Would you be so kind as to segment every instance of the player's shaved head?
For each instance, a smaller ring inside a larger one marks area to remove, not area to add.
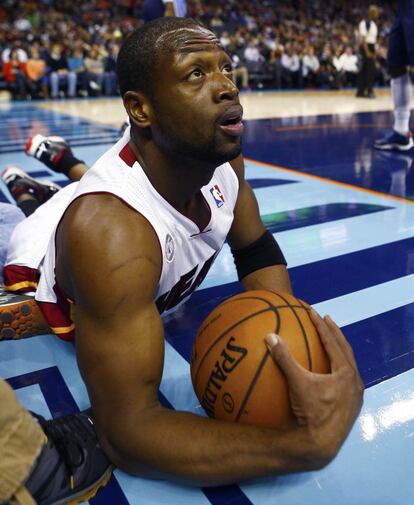
[[[147,23],[127,37],[120,50],[117,61],[117,71],[121,95],[123,96],[128,91],[141,91],[151,96],[155,71],[162,56],[180,49],[184,51],[191,50],[191,46],[199,40],[206,44],[219,45],[219,41],[213,33],[195,20],[171,17],[163,17]],[[191,36],[192,43],[186,43]]]

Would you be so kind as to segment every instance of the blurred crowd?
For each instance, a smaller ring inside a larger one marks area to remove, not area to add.
[[[235,76],[241,88],[256,88],[269,87],[277,89],[326,88],[336,89],[355,85],[359,66],[359,49],[358,24],[367,14],[369,2],[364,0],[201,0],[193,6],[189,3],[189,15],[198,19],[214,31],[232,58]],[[85,0],[79,3],[68,0],[2,0],[0,7],[0,43],[2,87],[8,89],[15,99],[84,96],[112,96],[118,94],[116,74],[116,60],[121,42],[131,31],[142,23],[140,16],[144,0]],[[376,56],[376,85],[385,85],[389,80],[386,67],[386,38],[393,19],[392,2],[379,0],[380,16],[377,22],[379,31]]]

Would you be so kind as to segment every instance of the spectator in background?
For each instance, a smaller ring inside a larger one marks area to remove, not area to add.
[[[92,95],[100,95],[103,87],[105,69],[104,58],[106,58],[107,54],[103,55],[95,44],[89,51],[88,55],[85,57],[84,64],[85,66],[88,86]]]
[[[28,55],[26,50],[22,47],[21,41],[17,40],[13,45],[5,48],[2,53],[2,62],[5,63],[9,61],[11,52],[15,49],[17,56],[17,60],[22,63],[26,63],[28,59]]]
[[[86,70],[84,62],[84,56],[83,49],[77,45],[70,53],[67,59],[68,67],[69,72],[75,73],[77,78],[77,86],[79,95],[85,97],[88,95],[87,90],[87,81]]]
[[[338,64],[339,78],[341,86],[355,86],[356,84],[358,72],[358,58],[353,52],[351,47],[347,46],[344,52],[339,56],[338,60]]]
[[[375,49],[378,33],[378,29],[375,22],[378,18],[379,13],[378,8],[374,5],[370,5],[368,12],[368,19],[363,19],[359,24],[358,30],[361,42],[360,49],[360,55],[361,59],[360,66],[360,71],[358,77],[358,87],[356,95],[358,97],[363,97],[374,98],[375,96],[373,90],[375,75]]]
[[[116,63],[119,51],[120,48],[118,44],[112,44],[109,49],[108,55],[105,61],[105,74],[104,87],[108,95],[114,95],[117,93],[118,83],[116,71]]]
[[[304,80],[305,86],[316,87],[319,82],[319,77],[320,65],[319,60],[315,53],[315,50],[313,46],[308,46],[304,54],[302,61],[302,75]]]
[[[41,97],[48,98],[48,89],[46,73],[47,71],[47,66],[46,61],[41,55],[39,46],[34,44],[31,49],[29,58],[26,64],[26,70],[27,80],[30,92],[32,98],[36,98]]]
[[[238,52],[234,51],[228,50],[232,60],[233,77],[236,84],[240,81],[241,83],[240,89],[247,89],[249,86],[249,72],[247,67],[244,63],[241,58],[237,53]]]
[[[299,56],[294,49],[290,43],[286,47],[286,51],[282,54],[281,58],[282,72],[282,83],[285,87],[290,88],[298,88],[302,87],[302,81],[301,64]]]
[[[27,99],[28,87],[26,77],[26,64],[20,61],[19,61],[17,49],[12,49],[9,55],[8,61],[3,64],[2,72],[8,88],[12,95],[13,99]]]
[[[275,49],[271,51],[269,62],[269,70],[273,73],[274,79],[273,84],[276,89],[282,89],[282,72],[283,68],[281,62],[281,58],[284,51],[284,47],[279,43],[277,43]]]
[[[339,47],[335,50],[335,54],[334,56],[331,49],[329,46],[325,46],[322,54],[320,60],[321,67],[320,72],[320,84],[329,88],[334,89],[339,89],[340,87],[339,59],[341,51]]]
[[[220,42],[223,47],[227,50],[227,49],[231,43],[231,40],[228,32],[224,30],[220,38]]]
[[[259,64],[264,62],[265,60],[264,56],[261,53],[259,49],[258,44],[256,40],[251,40],[248,44],[245,50],[243,55],[246,62],[248,66],[251,64]]]
[[[165,16],[185,17],[187,10],[187,4],[186,0],[144,0],[141,15],[142,19],[146,22]]]
[[[63,52],[62,44],[56,42],[52,44],[51,50],[46,59],[49,70],[49,76],[51,92],[51,98],[58,98],[59,94],[63,94],[62,86],[67,86],[67,93],[69,97],[74,97],[76,93],[77,76],[75,72],[69,71],[67,59]]]

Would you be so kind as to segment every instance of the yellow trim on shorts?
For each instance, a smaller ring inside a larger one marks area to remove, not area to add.
[[[71,331],[75,329],[75,325],[72,323],[70,326],[66,327],[51,327],[54,333],[59,334],[69,333]]]
[[[24,281],[10,285],[5,284],[5,288],[10,291],[15,291],[19,290],[23,288],[27,288],[29,287],[33,288],[37,288],[38,284],[37,282],[31,281]]]

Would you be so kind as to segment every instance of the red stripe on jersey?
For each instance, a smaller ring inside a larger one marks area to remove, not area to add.
[[[133,165],[137,159],[129,144],[126,144],[121,151],[120,150],[119,156],[128,166],[132,167]]]
[[[4,284],[7,290],[22,293],[31,291],[35,291],[40,277],[38,270],[24,266],[11,264],[4,267],[3,271],[4,279]]]
[[[56,335],[64,340],[73,341],[75,336],[75,331],[74,322],[72,318],[72,308],[73,304],[56,283],[53,289],[56,295],[57,300],[56,303],[37,301],[44,317],[49,325]]]

